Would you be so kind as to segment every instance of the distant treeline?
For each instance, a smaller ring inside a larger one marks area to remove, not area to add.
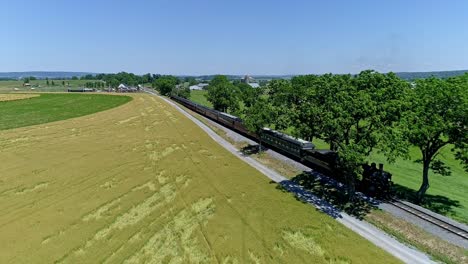
[[[397,76],[403,79],[408,81],[412,81],[418,79],[424,79],[428,78],[433,77],[444,79],[452,77],[460,76],[468,72],[468,70],[461,70],[457,71],[447,71],[427,72],[402,72],[396,73]]]
[[[455,71],[445,71],[423,72],[398,72],[394,74],[404,80],[409,81],[413,81],[417,79],[424,79],[432,77],[443,79],[453,77],[460,76],[468,72],[468,70],[459,70]],[[257,80],[269,80],[286,79],[290,79],[296,76],[302,76],[300,75],[252,75],[252,77]],[[193,76],[196,78],[201,80],[208,81],[212,80],[216,75],[204,75],[202,76]],[[231,80],[237,80],[242,78],[244,76],[238,75],[224,75],[227,79]]]
[[[156,74],[152,74],[148,73],[143,75],[136,75],[132,73],[121,72],[114,74],[106,74],[102,73],[93,75],[94,74],[89,74],[85,75],[80,78],[82,80],[97,80],[104,81],[108,86],[115,87],[122,83],[123,84],[131,86],[135,86],[139,84],[143,84],[152,83],[162,75]]]
[[[149,73],[142,75],[137,75],[124,72],[113,74],[79,72],[0,72],[0,80],[15,80],[33,77],[37,79],[46,79],[55,80],[74,79],[97,80],[103,80],[107,79],[109,81],[115,77],[116,80],[135,82],[138,83],[151,83],[161,74],[153,74]],[[454,71],[445,71],[423,72],[399,72],[395,73],[399,78],[409,81],[413,81],[417,79],[423,79],[431,77],[434,77],[443,79],[462,75],[468,71],[468,70],[458,70]],[[264,80],[289,79],[300,75],[252,75],[253,78],[259,81]],[[180,80],[187,78],[193,78],[202,81],[210,81],[217,75],[180,75],[176,77]],[[240,79],[244,77],[243,75],[225,75],[227,79],[232,81]],[[135,83],[128,83],[131,85]]]

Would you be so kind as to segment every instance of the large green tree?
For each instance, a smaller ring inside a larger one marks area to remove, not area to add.
[[[443,162],[436,158],[442,148],[450,145],[455,153],[456,158],[462,162],[465,167],[468,171],[468,102],[467,98],[468,94],[468,84],[458,79],[445,80],[434,78],[427,79],[417,80],[410,99],[411,106],[404,117],[401,128],[408,141],[413,145],[418,147],[422,155],[422,183],[417,193],[418,200],[421,201],[429,187],[429,170],[431,169],[436,173],[444,175],[450,175],[450,168],[446,166]]]
[[[141,76],[141,84],[152,83],[153,79],[151,74],[149,73],[146,74]]]
[[[239,93],[239,98],[243,103],[245,107],[249,107],[252,106],[258,97],[259,93],[258,92],[259,89],[254,88],[248,84],[241,82],[236,82],[235,85],[238,89]]]
[[[236,86],[230,82],[226,76],[222,75],[216,75],[210,82],[208,89],[207,100],[211,102],[215,110],[226,112],[228,111],[233,112],[237,111],[239,108],[239,92]]]
[[[290,117],[285,119],[293,126],[295,135],[310,140],[317,137],[330,143],[330,148],[338,152],[337,166],[341,170],[337,170],[348,184],[350,197],[354,195],[354,183],[361,173],[361,166],[366,160],[374,148],[393,149],[401,144],[390,143],[390,138],[396,141],[397,137],[390,137],[393,128],[398,122],[405,107],[404,101],[409,85],[392,73],[382,74],[372,71],[364,71],[355,76],[326,74],[319,76],[311,75],[294,77],[290,83],[283,81],[272,81],[269,85],[269,91],[274,107],[281,110]],[[280,121],[280,126],[284,126],[283,118],[275,118],[275,122]]]
[[[162,76],[157,79],[153,82],[153,87],[162,95],[169,95],[173,90],[177,84],[178,83],[178,79],[176,77],[168,75],[169,76]]]
[[[292,115],[300,102],[297,91],[295,91],[290,81],[286,80],[272,80],[265,89],[266,96],[267,96],[271,106],[270,111],[271,115],[273,115],[275,120],[272,125],[278,130],[283,130],[295,125],[293,122]]]
[[[172,91],[173,96],[174,95],[188,99],[190,96],[190,92],[189,85],[191,85],[187,82],[184,82],[186,83],[182,83],[177,85],[176,84]]]
[[[262,133],[263,128],[270,125],[273,121],[272,106],[265,97],[258,97],[256,101],[251,105],[244,109],[245,117],[243,120],[245,126],[248,130],[253,131],[259,135]],[[262,149],[262,143],[260,135],[259,138],[259,151],[263,150]]]

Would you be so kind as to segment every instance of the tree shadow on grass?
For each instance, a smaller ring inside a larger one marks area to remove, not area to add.
[[[304,172],[295,176],[291,180],[280,182],[276,188],[284,192],[289,192],[295,194],[297,200],[316,205],[320,210],[335,218],[340,217],[340,212],[344,212],[357,218],[362,219],[372,210],[378,207],[381,201],[367,197],[358,192],[353,201],[350,202],[346,194],[346,187],[333,179],[313,171],[310,172]],[[427,194],[424,200],[420,205],[436,213],[448,216],[457,214],[454,209],[462,206],[459,201],[453,200],[444,196]],[[416,191],[400,185],[395,184],[393,188],[397,198],[409,201],[416,204]]]
[[[317,196],[298,184],[290,180],[286,180],[279,183],[275,188],[283,192],[290,193],[294,194],[296,200],[309,204],[316,206],[317,210],[325,213],[334,218],[342,218],[340,210],[325,200]],[[273,181],[269,183],[277,183]]]
[[[359,219],[363,219],[365,215],[378,206],[380,201],[371,198],[367,198],[358,192],[351,203],[346,195],[346,190],[345,186],[317,172],[312,171],[310,172],[304,172],[294,177],[290,180],[283,181],[279,183],[276,188],[281,191],[295,194],[296,199],[302,202],[315,205],[321,211],[335,218],[341,218],[341,212],[345,212]]]
[[[332,179],[322,175],[321,173],[313,172],[304,172],[292,178],[291,182],[292,182],[303,187],[303,189],[332,205],[336,210],[345,212],[350,215],[354,216],[359,219],[363,219],[365,215],[378,206],[379,201],[374,199],[368,198],[359,193],[354,197],[353,201],[349,201],[345,186]]]
[[[439,214],[446,215],[444,216],[456,215],[454,208],[462,207],[459,201],[448,198],[444,196],[425,194],[423,201],[419,205],[432,211]],[[404,186],[398,184],[394,184],[394,190],[395,196],[401,199],[417,204],[417,191]]]

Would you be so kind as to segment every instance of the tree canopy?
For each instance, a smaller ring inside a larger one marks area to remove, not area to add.
[[[246,107],[249,107],[254,104],[255,101],[259,94],[257,93],[258,89],[257,90],[248,84],[241,82],[237,82],[233,84],[237,87],[239,94],[239,99],[243,102]]]
[[[248,130],[253,131],[258,134],[260,134],[263,128],[271,124],[273,120],[272,109],[272,105],[268,101],[268,100],[263,97],[258,97],[256,101],[252,103],[249,107],[245,108],[245,117],[243,120],[245,126]],[[260,149],[261,151],[261,140],[259,136]]]
[[[223,75],[216,75],[210,82],[208,89],[207,100],[213,104],[214,109],[225,112],[229,111],[233,112],[239,110],[239,91],[237,87],[229,81],[227,77]]]
[[[126,85],[135,86],[139,84],[153,83],[157,79],[161,76],[160,75],[152,74],[148,73],[143,75],[136,75],[132,73],[122,72],[117,73],[107,74],[102,73],[94,75],[90,74],[84,75],[79,79],[86,80],[100,80],[106,82],[107,86],[113,87],[117,87],[121,83]],[[78,79],[75,75],[72,79]]]
[[[162,76],[155,80],[152,85],[161,95],[169,95],[173,90],[178,83],[178,79],[177,78],[173,76],[168,75],[166,76]]]
[[[422,173],[422,184],[418,191],[418,199],[421,200],[429,187],[429,169],[431,169],[436,173],[447,176],[450,175],[450,168],[441,161],[437,159],[437,155],[444,146],[451,145],[457,159],[461,161],[467,171],[468,169],[468,97],[468,86],[463,84],[463,79],[455,79],[443,80],[432,77],[432,78],[417,80],[414,88],[411,92],[410,103],[410,109],[405,114],[400,128],[403,132],[405,137],[410,144],[418,147],[422,155],[423,172]]]
[[[172,90],[171,94],[174,95],[181,97],[186,98],[188,99],[190,96],[190,87],[189,89],[190,84],[189,82],[185,82],[174,86],[173,90]]]
[[[312,141],[316,138],[326,141],[337,154],[336,164],[338,171],[347,182],[352,195],[354,182],[361,173],[363,163],[368,162],[372,151],[382,152],[391,163],[398,157],[409,158],[409,148],[414,145],[420,149],[422,157],[422,183],[417,195],[422,199],[429,186],[428,171],[432,170],[437,174],[450,175],[450,168],[436,158],[442,148],[450,147],[456,157],[468,172],[468,73],[462,76],[446,79],[430,78],[418,80],[411,83],[403,80],[393,73],[382,74],[371,70],[365,70],[356,75],[336,75],[332,74],[296,76],[289,80],[277,79],[269,81],[267,85],[257,88],[238,81],[231,83],[227,77],[222,75],[214,76],[208,87],[207,99],[213,104],[215,109],[241,115],[247,128],[258,133],[265,125],[277,130],[290,132],[295,136]],[[183,92],[178,88],[177,93]],[[193,80],[187,77],[186,81]]]
[[[310,140],[320,138],[328,142],[331,149],[337,151],[338,155],[337,165],[340,167],[343,178],[347,180],[351,195],[355,179],[361,174],[361,166],[369,156],[374,148],[378,147],[384,150],[389,149],[394,150],[401,145],[391,141],[397,137],[391,137],[393,128],[398,122],[407,106],[405,99],[409,87],[408,83],[400,79],[393,73],[383,74],[372,71],[364,71],[355,76],[349,75],[334,75],[330,74],[297,76],[289,80],[274,80],[269,83],[266,89],[268,104],[263,103],[260,97],[254,98],[255,102],[246,112],[246,118],[250,120],[249,114],[253,114],[254,118],[259,118],[267,111],[270,116],[272,125],[279,130],[292,129],[293,135]]]

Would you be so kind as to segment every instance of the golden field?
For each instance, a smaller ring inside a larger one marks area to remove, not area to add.
[[[0,232],[3,244],[0,250],[0,263],[180,263],[397,263],[396,259],[309,205],[299,202],[291,195],[280,190],[264,176],[214,142],[197,126],[159,98],[137,93],[131,101],[119,107],[94,114],[56,122],[0,131]]]

